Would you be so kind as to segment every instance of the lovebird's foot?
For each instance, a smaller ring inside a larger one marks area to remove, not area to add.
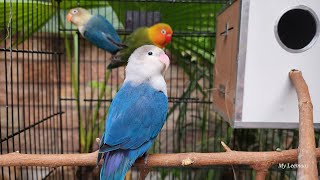
[[[145,165],[147,165],[148,161],[149,153],[147,152],[143,154],[144,162]]]

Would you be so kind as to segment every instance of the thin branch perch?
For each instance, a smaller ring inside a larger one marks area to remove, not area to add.
[[[299,105],[299,145],[298,149],[299,153],[298,160],[298,165],[303,168],[298,168],[297,179],[307,179],[314,180],[318,179],[318,175],[315,145],[315,141],[313,121],[313,107],[309,93],[308,87],[302,75],[301,71],[296,70],[292,70],[289,74],[289,76],[293,84],[296,89]]]
[[[284,150],[280,152],[275,151],[265,152],[249,152],[237,151],[213,153],[186,153],[164,154],[157,154],[149,155],[147,164],[145,164],[143,158],[137,160],[134,166],[140,168],[169,167],[182,167],[182,162],[186,159],[190,159],[194,162],[183,167],[206,167],[216,165],[241,165],[260,166],[265,163],[269,166],[281,163],[292,163],[297,162],[298,152],[295,148],[292,150]],[[48,167],[71,166],[96,166],[97,155],[98,151],[92,153],[76,154],[21,154],[16,152],[3,155],[0,155],[0,166],[37,166]],[[319,160],[320,158],[320,148],[316,148],[316,155]]]

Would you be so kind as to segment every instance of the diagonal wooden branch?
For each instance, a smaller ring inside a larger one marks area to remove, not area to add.
[[[318,179],[318,175],[316,155],[315,137],[314,133],[313,118],[313,107],[310,96],[309,92],[308,87],[302,75],[301,71],[297,70],[293,70],[288,74],[296,90],[298,98],[299,114],[299,145],[298,150],[299,154],[298,159],[298,165],[302,168],[298,168],[297,179],[307,179],[314,180]]]
[[[255,179],[258,180],[264,180],[267,174],[268,170],[268,169],[273,165],[267,162],[262,162],[259,164],[252,164],[251,166],[255,171],[256,169],[256,175]],[[223,142],[221,142],[222,145],[226,152],[232,152],[231,148],[230,148]],[[234,172],[234,176],[236,180],[236,173]],[[234,171],[234,169],[232,170]],[[233,166],[232,167],[233,169]]]

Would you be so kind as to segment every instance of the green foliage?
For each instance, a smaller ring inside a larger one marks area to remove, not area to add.
[[[6,29],[6,37],[8,37],[9,29],[8,27],[11,26],[11,31],[14,38],[13,43],[15,45],[20,43],[27,39],[41,27],[53,16],[56,11],[53,7],[51,3],[31,2],[28,1],[23,3],[19,2],[13,2],[10,4],[7,0],[6,3],[0,1],[0,23],[1,27]],[[12,16],[10,16],[10,9],[12,9]],[[5,39],[0,39],[0,43]]]
[[[105,89],[108,91],[111,91],[111,88],[109,87],[105,87],[105,82],[101,82],[94,80],[90,81],[87,83],[87,87],[88,86],[93,89],[97,90],[102,91]]]

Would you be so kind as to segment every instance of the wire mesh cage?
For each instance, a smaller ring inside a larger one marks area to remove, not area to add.
[[[66,22],[65,18],[70,8],[79,6],[87,9],[93,14],[99,14],[107,18],[117,30],[123,40],[138,27],[151,25],[158,22],[164,22],[171,25],[174,32],[172,41],[166,48],[166,52],[170,55],[171,65],[166,74],[169,102],[168,118],[150,153],[209,152],[223,152],[220,141],[226,142],[233,150],[254,151],[271,151],[277,149],[289,149],[297,147],[297,130],[250,130],[246,129],[234,130],[212,110],[213,74],[215,42],[216,15],[231,2],[224,0],[153,0],[147,1],[143,0],[75,1],[65,1],[18,0],[0,2],[1,10],[0,24],[1,28],[0,55],[1,68],[0,107],[0,153],[4,154],[16,151],[35,154],[70,153],[84,153],[98,150],[96,138],[101,136],[110,104],[116,92],[120,88],[125,76],[123,67],[108,71],[106,67],[110,61],[110,54],[96,47],[81,37],[76,27]],[[35,167],[23,167],[9,168],[1,167],[0,179],[99,179],[99,167],[64,167],[55,169]],[[207,168],[156,168],[151,171],[146,179],[233,179],[232,167],[224,166]],[[270,170],[268,179],[295,179],[295,169],[281,169],[275,167]],[[246,179],[253,179],[252,172],[247,166],[234,167],[236,176]],[[134,180],[139,176],[134,167],[130,175]]]
[[[54,28],[57,21],[54,19],[39,31],[34,27],[34,23],[40,26],[40,16],[48,21],[49,14],[53,12],[55,8],[42,2],[30,1],[22,3],[21,2],[1,1],[1,49],[1,86],[0,119],[0,150],[2,154],[18,151],[24,153],[35,153],[39,154],[54,153],[63,153],[62,124],[61,117],[63,113],[60,104],[60,78],[59,67],[60,55],[58,47],[57,34],[48,33]],[[54,171],[50,168],[32,167],[14,167],[6,168],[2,167],[0,175],[1,179],[41,179],[46,177]]]

